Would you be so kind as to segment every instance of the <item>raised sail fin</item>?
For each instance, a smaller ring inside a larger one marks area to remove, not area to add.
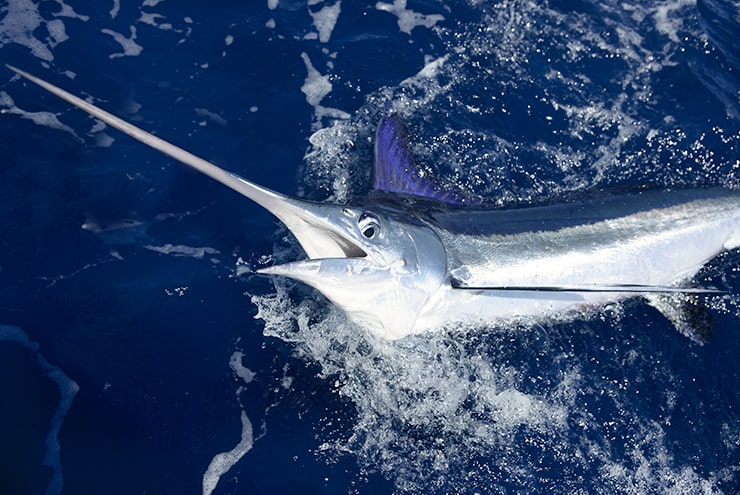
[[[395,113],[382,118],[377,126],[374,154],[374,160],[372,178],[372,188],[376,190],[426,197],[452,204],[466,204],[471,202],[457,191],[445,189],[429,177],[424,177],[416,163],[411,150],[408,130],[402,119]]]

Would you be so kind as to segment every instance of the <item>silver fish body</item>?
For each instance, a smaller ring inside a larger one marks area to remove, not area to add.
[[[688,291],[684,286],[704,264],[725,249],[734,249],[740,245],[740,193],[721,189],[668,191],[645,190],[613,195],[609,193],[593,194],[587,199],[549,206],[536,206],[510,210],[442,212],[433,216],[429,224],[444,246],[446,254],[446,276],[450,284],[433,297],[417,323],[418,330],[467,319],[484,321],[539,317],[581,309],[585,306],[597,306],[635,295],[670,292],[671,288]]]
[[[355,206],[317,203],[294,198],[272,191],[224,170],[45,81],[10,66],[13,71],[109,125],[228,186],[271,212],[291,230],[309,258],[261,269],[260,273],[290,277],[315,287],[359,325],[383,338],[391,339],[471,322],[488,324],[515,319],[538,319],[567,314],[632,296],[645,295],[678,326],[691,326],[668,296],[705,291],[685,286],[701,267],[723,250],[740,247],[740,193],[726,190],[640,191],[622,194],[598,193],[558,204],[509,209],[451,206],[460,198],[413,173],[407,130],[393,114],[380,122],[376,136],[375,193],[359,200]],[[398,192],[427,196],[409,198]]]

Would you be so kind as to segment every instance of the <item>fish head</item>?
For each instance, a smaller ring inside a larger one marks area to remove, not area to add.
[[[50,83],[12,66],[6,66],[11,70],[105,123],[229,187],[268,210],[287,226],[306,252],[308,259],[262,269],[258,272],[293,278],[316,288],[343,310],[352,320],[386,338],[395,339],[413,332],[418,318],[446,278],[446,252],[439,238],[431,228],[412,216],[406,216],[402,209],[357,207],[310,202],[281,194],[256,184],[221,168],[90,103]],[[391,115],[381,120],[377,135],[374,189],[395,193],[409,193],[421,191],[439,200],[455,200],[425,179],[418,173],[406,173],[415,169],[408,141],[408,131],[399,117]]]
[[[379,336],[393,340],[413,333],[418,318],[433,296],[442,285],[446,276],[446,253],[443,245],[436,233],[424,223],[407,218],[404,214],[379,207],[349,206],[310,202],[284,196],[281,201],[265,206],[289,228],[307,254],[308,259],[259,269],[259,273],[288,277],[312,286],[345,312],[349,319]]]

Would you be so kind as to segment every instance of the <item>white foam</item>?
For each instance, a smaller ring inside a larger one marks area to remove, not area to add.
[[[438,14],[424,15],[407,8],[407,0],[394,0],[392,4],[381,2],[377,2],[375,6],[377,10],[385,11],[394,14],[398,19],[398,25],[400,30],[410,36],[412,31],[415,27],[422,27],[431,28],[438,22],[444,20],[443,16]]]
[[[61,369],[50,364],[39,352],[39,345],[31,341],[28,337],[19,327],[0,325],[0,341],[10,341],[21,345],[36,353],[37,363],[46,375],[58,385],[60,396],[60,401],[51,419],[51,425],[46,438],[46,450],[41,464],[48,467],[52,470],[52,476],[45,491],[45,495],[61,495],[63,487],[63,473],[61,461],[61,447],[59,439],[59,434],[66,415],[79,388],[77,384],[63,373]]]
[[[64,22],[60,19],[55,19],[47,22],[46,26],[49,33],[49,45],[52,50],[59,44],[69,39],[69,36],[66,34]]]
[[[6,44],[15,43],[22,45],[30,49],[34,56],[46,61],[52,61],[54,58],[50,48],[41,41],[36,38],[33,33],[45,22],[39,14],[36,2],[29,0],[17,0],[5,4],[0,11],[4,12],[5,16],[0,23],[0,47]]]
[[[233,272],[229,277],[239,277],[243,275],[248,274],[254,273],[254,271],[249,263],[242,258],[243,257],[238,257],[235,264],[235,268]]]
[[[169,289],[165,289],[165,293],[169,296],[174,296],[176,295],[180,297],[184,296],[187,292],[189,288],[190,287],[183,286],[181,287],[177,287],[171,290]]]
[[[116,18],[120,10],[120,0],[113,0],[113,5],[110,11],[110,15],[112,19]]]
[[[7,114],[13,114],[18,115],[25,119],[30,120],[36,124],[69,133],[77,139],[83,141],[72,128],[62,123],[54,113],[41,111],[37,112],[29,112],[21,109],[15,105],[13,100],[5,91],[0,91],[0,113]]]
[[[109,58],[116,58],[126,56],[138,56],[144,48],[135,42],[136,38],[136,26],[130,26],[130,37],[128,38],[122,34],[106,28],[100,31],[111,36],[112,36],[114,40],[120,44],[124,51],[120,53],[109,54]]]
[[[444,56],[439,57],[426,62],[420,71],[416,74],[404,80],[399,84],[402,86],[413,86],[420,87],[427,86],[429,82],[435,80],[439,75],[442,68],[449,58],[449,54]]]
[[[257,374],[248,368],[243,365],[242,360],[244,356],[244,353],[240,351],[235,351],[232,355],[230,359],[230,366],[236,375],[243,380],[246,385],[251,382]]]
[[[348,145],[357,137],[353,129],[340,121],[335,121],[331,126],[317,130],[308,138],[312,147],[306,156],[307,166],[311,171],[315,182],[320,181],[319,187],[332,191],[331,195],[327,200],[335,202],[343,202],[349,199],[351,191],[352,178],[349,170],[341,167],[332,167],[327,170],[326,163],[322,161],[322,157],[330,155],[342,156]]]
[[[337,119],[349,119],[349,114],[341,110],[321,105],[322,99],[331,92],[333,87],[331,83],[328,75],[322,75],[313,65],[307,54],[304,51],[301,55],[307,70],[307,75],[301,90],[306,97],[306,101],[314,108],[315,116],[314,129],[322,128],[321,120],[325,117]]]
[[[60,11],[53,14],[56,17],[66,17],[80,20],[84,22],[89,21],[89,16],[79,14],[70,6],[66,4],[60,0],[55,0],[60,7]]]
[[[483,356],[466,352],[464,337],[437,334],[395,343],[377,341],[349,323],[339,311],[333,308],[316,324],[308,324],[324,311],[318,302],[305,300],[294,306],[284,288],[278,285],[274,295],[252,298],[259,308],[257,317],[265,320],[265,334],[294,342],[299,351],[321,365],[324,377],[342,376],[336,384],[338,392],[352,400],[359,415],[351,439],[324,446],[324,451],[351,452],[357,455],[363,465],[373,466],[398,481],[412,484],[446,472],[467,455],[515,447],[515,432],[522,430],[561,437],[567,434],[567,418],[576,396],[565,391],[578,391],[578,387],[564,386],[557,394],[539,396],[521,391],[528,378],[511,366],[497,363],[496,357]],[[423,466],[432,457],[440,472],[413,473],[413,466]],[[407,491],[421,493],[425,491],[421,485]],[[566,379],[572,384],[574,372]]]
[[[202,489],[203,495],[210,495],[216,487],[222,475],[229,471],[253,446],[253,430],[251,422],[244,411],[241,411],[241,419],[242,427],[241,440],[232,450],[215,455],[212,459],[206,471],[203,476]]]
[[[292,303],[286,287],[278,282],[275,294],[253,297],[260,318],[265,320],[265,334],[293,343],[299,354],[320,365],[323,377],[333,380],[336,391],[353,402],[358,419],[346,439],[323,442],[317,450],[329,460],[351,452],[365,469],[377,470],[396,483],[399,492],[424,493],[443,483],[450,488],[488,486],[492,492],[517,490],[534,493],[552,481],[553,472],[538,465],[538,459],[548,458],[547,464],[559,465],[575,475],[563,480],[558,493],[597,492],[622,493],[718,493],[715,477],[676,462],[662,424],[629,407],[635,384],[598,375],[583,375],[579,368],[593,355],[577,356],[568,351],[571,334],[559,336],[556,329],[511,328],[480,335],[481,330],[432,334],[393,343],[378,341],[347,322],[340,312],[309,300]],[[658,369],[650,380],[672,374],[641,350],[630,349],[629,365],[620,353],[597,354],[605,371],[643,365]],[[607,421],[593,409],[604,400],[618,411]],[[600,473],[583,481],[578,474],[595,469]],[[535,359],[539,363],[534,371],[520,360]],[[616,428],[627,433],[615,439],[608,434]],[[734,426],[724,437],[738,438]],[[664,391],[669,404],[673,391]],[[469,472],[471,460],[476,460],[476,468]],[[615,454],[623,445],[626,455]],[[561,352],[558,342],[566,342]],[[496,485],[501,477],[508,480]]]
[[[268,9],[273,10],[275,10],[277,7],[279,3],[279,0],[267,0],[267,3]]]
[[[194,247],[182,245],[173,245],[169,243],[161,246],[146,245],[141,246],[146,249],[165,254],[176,256],[180,256],[191,257],[197,259],[203,259],[207,255],[221,254],[218,250],[210,247]]]
[[[341,9],[341,1],[337,1],[335,4],[322,7],[318,12],[308,11],[313,19],[313,23],[319,34],[319,41],[323,43],[328,42],[338,19]]]
[[[706,494],[720,494],[712,480],[702,478],[692,466],[675,467],[675,461],[667,446],[664,430],[657,422],[645,426],[622,458],[615,460],[608,450],[608,446],[592,446],[589,453],[604,464],[601,468],[606,492],[637,495],[647,493],[662,493],[670,495],[682,495],[687,493]]]
[[[214,112],[208,110],[204,108],[194,108],[196,115],[208,118],[211,121],[222,127],[228,127],[228,121],[220,115]]]
[[[15,43],[27,47],[36,58],[49,62],[54,59],[52,51],[57,45],[68,39],[62,17],[71,18],[87,21],[88,17],[77,14],[72,8],[60,0],[55,0],[60,8],[59,12],[54,13],[54,18],[47,20],[43,18],[38,10],[38,2],[31,0],[13,0],[4,4],[0,9],[4,15],[0,21],[0,47],[11,43]],[[46,26],[49,35],[40,39],[35,36],[41,26]]]
[[[686,13],[691,14],[696,7],[696,0],[678,0],[669,2],[657,2],[652,9],[652,13],[656,29],[662,34],[666,36],[674,43],[680,43],[679,31],[683,26],[683,18]]]
[[[114,138],[105,132],[99,132],[95,134],[95,142],[96,146],[103,148],[107,148],[111,146],[115,142],[115,138]]]
[[[306,97],[306,101],[313,107],[318,107],[324,97],[332,91],[332,85],[328,76],[320,74],[314,66],[307,54],[304,51],[301,55],[307,70],[307,75],[301,90]]]
[[[142,11],[138,20],[139,23],[145,24],[164,30],[172,30],[174,29],[171,23],[163,22],[158,21],[165,18],[162,14],[144,12]]]

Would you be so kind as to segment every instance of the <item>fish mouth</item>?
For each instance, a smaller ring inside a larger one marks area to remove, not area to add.
[[[307,259],[293,261],[260,268],[255,271],[259,274],[286,277],[312,286],[331,299],[336,301],[339,293],[355,293],[347,291],[348,283],[361,278],[366,281],[375,279],[383,269],[383,263],[379,262],[374,255],[362,247],[359,231],[356,222],[357,215],[352,209],[338,205],[311,202],[287,196],[255,186],[268,193],[258,197],[252,196],[253,200],[262,206],[275,216],[288,228],[306,253]]]
[[[357,226],[357,212],[350,207],[302,200],[278,193],[249,182],[249,193],[248,197],[277,217],[291,232],[309,258],[261,268],[255,271],[260,274],[286,277],[308,284],[326,294],[334,294],[337,288],[345,286],[348,278],[362,274],[366,279],[382,269],[382,264],[363,248],[363,238]]]
[[[345,215],[341,213],[342,208],[332,205],[302,200],[281,194],[256,185],[252,184],[254,192],[250,198],[275,216],[288,228],[297,240],[310,260],[331,259],[365,258],[368,254],[351,234],[350,225]]]
[[[310,210],[301,207],[289,220],[282,220],[291,231],[307,254],[308,259],[283,263],[257,269],[258,274],[287,277],[310,285],[324,292],[328,287],[340,285],[343,279],[349,275],[365,272],[374,265],[368,258],[367,253],[353,240],[323,218],[314,216]]]
[[[269,210],[285,224],[299,243],[310,260],[367,258],[367,253],[354,239],[323,215],[321,211],[326,209],[325,205],[303,202],[299,202],[296,206],[296,200],[290,198],[292,203],[290,207],[292,214],[289,218],[285,218],[284,209],[279,215],[272,210]]]
[[[360,244],[359,234],[351,213],[351,209],[336,205],[308,201],[281,194],[243,179],[239,178],[242,184],[237,190],[264,208],[280,220],[291,232],[309,258],[258,269],[256,273],[283,276],[310,283],[321,273],[325,274],[332,273],[336,274],[371,264],[366,251]]]

